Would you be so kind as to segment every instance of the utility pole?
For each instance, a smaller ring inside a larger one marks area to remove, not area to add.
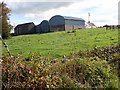
[[[88,23],[90,23],[90,13],[88,13]]]

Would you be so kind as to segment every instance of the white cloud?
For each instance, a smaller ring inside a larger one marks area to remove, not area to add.
[[[65,10],[65,11],[64,10],[65,15],[67,15],[67,14],[72,16],[81,17],[85,19],[87,22],[88,18],[88,12],[92,13],[91,14],[91,21],[95,22],[96,25],[100,26],[106,24],[118,24],[118,0],[91,0],[82,2],[79,3],[75,3],[67,8]],[[65,13],[66,12],[67,12],[69,13]]]
[[[88,18],[88,12],[92,13],[91,14],[91,21],[95,23],[96,25],[100,26],[106,24],[117,24],[118,22],[118,1],[120,0],[75,0],[70,1],[66,0],[51,0],[53,1],[48,0],[44,0],[44,3],[41,7],[42,0],[37,4],[33,4],[23,5],[23,7],[20,5],[15,4],[13,5],[14,1],[12,0],[9,1],[13,1],[13,3],[8,3],[10,7],[11,6],[12,7],[14,11],[12,12],[23,15],[24,17],[35,18],[44,20],[44,19],[48,20],[54,15],[59,15],[57,14],[61,15],[70,16],[79,17],[85,19],[87,22]],[[54,1],[58,2],[59,3],[49,4],[49,3]],[[69,3],[72,2],[74,1],[74,3]],[[20,0],[16,0],[19,1],[20,3]],[[32,1],[30,0],[29,0],[29,2]],[[60,4],[60,2],[61,2],[63,3]],[[35,3],[36,0],[34,0]],[[48,1],[51,1],[49,2],[48,4]],[[66,4],[64,3],[65,1],[66,3]],[[27,1],[28,1],[28,0],[24,0]]]
[[[25,1],[21,0],[11,0],[7,1],[9,0],[3,0],[6,2],[72,2],[85,1],[83,0],[23,0]]]

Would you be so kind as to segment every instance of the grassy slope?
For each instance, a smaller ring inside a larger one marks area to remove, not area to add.
[[[10,50],[12,54],[17,54],[19,53],[26,57],[30,55],[31,53],[40,54],[44,57],[55,57],[60,58],[60,56],[67,55],[74,52],[78,51],[82,49],[89,49],[94,47],[95,46],[100,47],[105,46],[114,45],[118,43],[118,30],[107,30],[106,32],[105,28],[100,28],[96,29],[85,29],[77,30],[77,32],[75,33],[67,33],[67,31],[58,32],[50,33],[41,34],[25,35],[17,36],[13,37],[10,39],[6,40],[6,41],[9,46]],[[5,49],[4,52],[5,54]]]

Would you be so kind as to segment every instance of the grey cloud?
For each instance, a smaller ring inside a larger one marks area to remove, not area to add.
[[[11,8],[12,12],[12,13],[19,14],[24,14],[22,15],[32,13],[38,13],[47,11],[51,9],[55,9],[63,7],[67,7],[67,6],[72,4],[72,2],[18,2],[20,3],[16,2],[11,2],[13,3],[9,3],[8,6]]]

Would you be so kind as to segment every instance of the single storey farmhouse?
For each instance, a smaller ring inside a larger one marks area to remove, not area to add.
[[[86,22],[86,26],[85,24],[86,28],[97,28],[97,27],[94,23],[90,22]]]
[[[36,26],[36,33],[45,33],[50,31],[49,24],[50,23],[46,20],[43,20],[40,24]]]
[[[77,29],[81,29],[85,28],[85,20],[84,20],[81,18],[71,17],[67,16],[55,15],[57,16],[53,16],[49,21],[50,27],[50,32],[59,31],[72,30]]]
[[[14,34],[17,35],[31,34],[35,33],[36,32],[34,28],[35,26],[36,25],[32,22],[28,23],[26,23],[17,25],[14,30]]]

